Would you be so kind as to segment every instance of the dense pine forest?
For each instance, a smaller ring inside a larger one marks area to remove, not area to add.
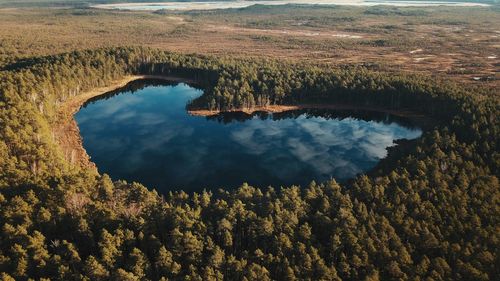
[[[361,67],[332,68],[299,63],[176,54],[147,48],[109,48],[25,59],[0,67],[0,269],[2,280],[204,280],[496,280],[500,278],[499,264],[500,188],[498,180],[500,158],[499,129],[500,101],[475,89],[425,76],[378,72]],[[301,187],[252,187],[244,184],[233,191],[209,191],[191,194],[176,191],[164,196],[137,183],[113,182],[110,177],[72,163],[59,146],[54,131],[58,107],[71,98],[130,74],[155,74],[189,79],[204,89],[205,94],[190,104],[189,109],[225,110],[282,104],[317,103],[341,103],[416,111],[438,120],[437,125],[403,150],[392,152],[388,165],[341,185],[334,180]]]

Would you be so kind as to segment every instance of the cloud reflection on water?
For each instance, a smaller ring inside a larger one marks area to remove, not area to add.
[[[174,86],[147,87],[134,93],[129,92],[88,104],[75,115],[84,141],[84,145],[101,172],[109,173],[115,179],[123,178],[141,182],[165,192],[172,189],[197,190],[212,187],[234,188],[246,181],[259,186],[274,185],[306,184],[311,180],[323,181],[331,178],[346,179],[373,168],[380,159],[386,156],[386,148],[392,145],[395,139],[420,137],[420,129],[407,128],[395,122],[369,121],[350,117],[344,118],[328,118],[298,113],[274,119],[271,114],[266,118],[253,117],[243,122],[230,122],[226,124],[188,115],[185,110],[186,101],[199,96],[202,92],[182,84]]]

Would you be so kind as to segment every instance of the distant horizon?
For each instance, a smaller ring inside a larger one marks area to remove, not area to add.
[[[255,4],[280,5],[286,4],[315,5],[337,5],[360,6],[373,6],[378,5],[397,6],[401,7],[406,6],[419,7],[442,6],[489,6],[498,4],[498,0],[439,0],[435,1],[423,0],[334,0],[307,1],[303,0],[290,0],[286,1],[280,0],[266,0],[262,1],[248,0],[221,0],[217,1],[211,0],[184,0],[178,1],[174,0],[166,1],[136,0],[0,0],[0,8],[40,7],[102,7],[102,5],[156,5],[168,3],[172,3],[178,5],[183,3],[192,5],[195,3],[206,5],[210,3],[216,4],[231,3],[221,8],[244,8]]]
[[[439,1],[427,0],[322,0],[316,1],[294,0],[231,0],[209,1],[201,1],[167,1],[145,2],[129,2],[102,4],[96,4],[89,6],[95,8],[125,10],[147,10],[152,11],[165,9],[166,10],[177,10],[181,11],[196,10],[224,9],[239,8],[244,8],[256,5],[323,5],[358,6],[378,6],[380,5],[402,7],[420,7],[443,6],[455,6],[470,7],[477,6],[486,7],[491,5],[484,2],[478,1],[455,1],[437,0]]]

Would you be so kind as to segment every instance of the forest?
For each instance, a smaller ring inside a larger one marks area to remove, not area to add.
[[[334,68],[299,62],[180,54],[148,48],[125,47],[88,50],[25,59],[3,66],[0,75],[0,274],[3,280],[334,280],[499,280],[498,263],[500,206],[499,165],[499,99],[471,87],[423,75],[386,73],[357,66]],[[407,109],[423,113],[441,122],[408,147],[393,154],[388,165],[341,185],[334,180],[301,187],[254,187],[244,184],[233,191],[219,190],[188,194],[181,191],[162,195],[139,184],[111,180],[109,176],[71,163],[59,146],[53,127],[58,117],[57,108],[68,99],[130,74],[153,74],[193,79],[206,92],[189,105],[190,109],[226,110],[267,105],[329,102]]]

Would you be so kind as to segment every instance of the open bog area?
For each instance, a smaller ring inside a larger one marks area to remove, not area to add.
[[[2,39],[0,50],[0,60],[6,63],[14,58],[52,54],[63,51],[121,45],[139,45],[186,53],[277,58],[295,61],[305,61],[333,65],[363,64],[369,67],[387,70],[431,73],[462,82],[485,85],[493,87],[498,84],[498,54],[500,46],[499,14],[495,7],[452,7],[448,6],[414,7],[384,6],[335,6],[258,5],[245,8],[198,11],[159,10],[153,11],[129,11],[63,7],[53,8],[0,8],[0,32]]]

